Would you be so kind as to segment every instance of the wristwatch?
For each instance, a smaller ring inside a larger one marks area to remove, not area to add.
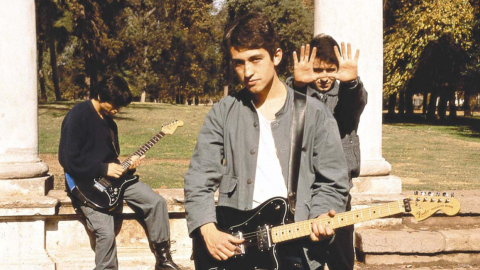
[[[355,79],[347,82],[345,82],[343,83],[347,85],[345,86],[347,86],[351,89],[356,88],[358,85],[358,78]]]

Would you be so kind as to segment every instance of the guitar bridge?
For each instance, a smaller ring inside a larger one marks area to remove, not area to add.
[[[234,252],[234,256],[240,256],[245,254],[245,246],[243,243],[238,245],[237,246]],[[232,234],[232,235],[240,239],[243,239],[243,233],[241,232],[236,232]]]
[[[257,237],[257,240],[258,248],[261,252],[262,251],[270,249],[272,245],[271,241],[270,232],[270,227],[267,225],[263,225],[265,226],[258,227],[258,229],[256,233]]]

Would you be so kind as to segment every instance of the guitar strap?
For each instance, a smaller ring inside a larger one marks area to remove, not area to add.
[[[306,104],[306,95],[303,94],[296,91],[294,91],[294,96],[292,117],[290,151],[290,156],[288,168],[289,168],[289,173],[287,182],[288,198],[287,197],[290,208],[292,218],[295,212],[296,196],[299,175],[299,171],[301,159],[302,145],[304,129],[305,118]]]

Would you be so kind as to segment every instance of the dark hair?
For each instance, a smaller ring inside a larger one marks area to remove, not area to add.
[[[126,81],[121,77],[116,75],[114,76],[110,76],[105,78],[99,82],[97,90],[99,100],[103,102],[109,102],[113,105],[117,107],[124,107],[131,103],[132,99],[132,94],[130,90]]]
[[[310,44],[311,48],[315,47],[317,48],[316,57],[314,57],[329,64],[335,64],[338,69],[339,66],[338,60],[337,58],[334,51],[334,46],[338,47],[340,54],[340,48],[338,44],[331,36],[324,34],[319,34],[313,38]]]
[[[272,60],[275,53],[276,49],[280,47],[277,35],[272,23],[270,21],[263,13],[257,12],[250,12],[238,19],[232,24],[226,27],[224,37],[224,41],[227,51],[232,47],[236,49],[265,49],[269,54]]]

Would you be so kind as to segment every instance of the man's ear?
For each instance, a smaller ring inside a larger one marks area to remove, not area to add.
[[[277,48],[274,54],[273,59],[274,65],[277,66],[279,65],[281,61],[283,56],[283,52],[281,48]]]

